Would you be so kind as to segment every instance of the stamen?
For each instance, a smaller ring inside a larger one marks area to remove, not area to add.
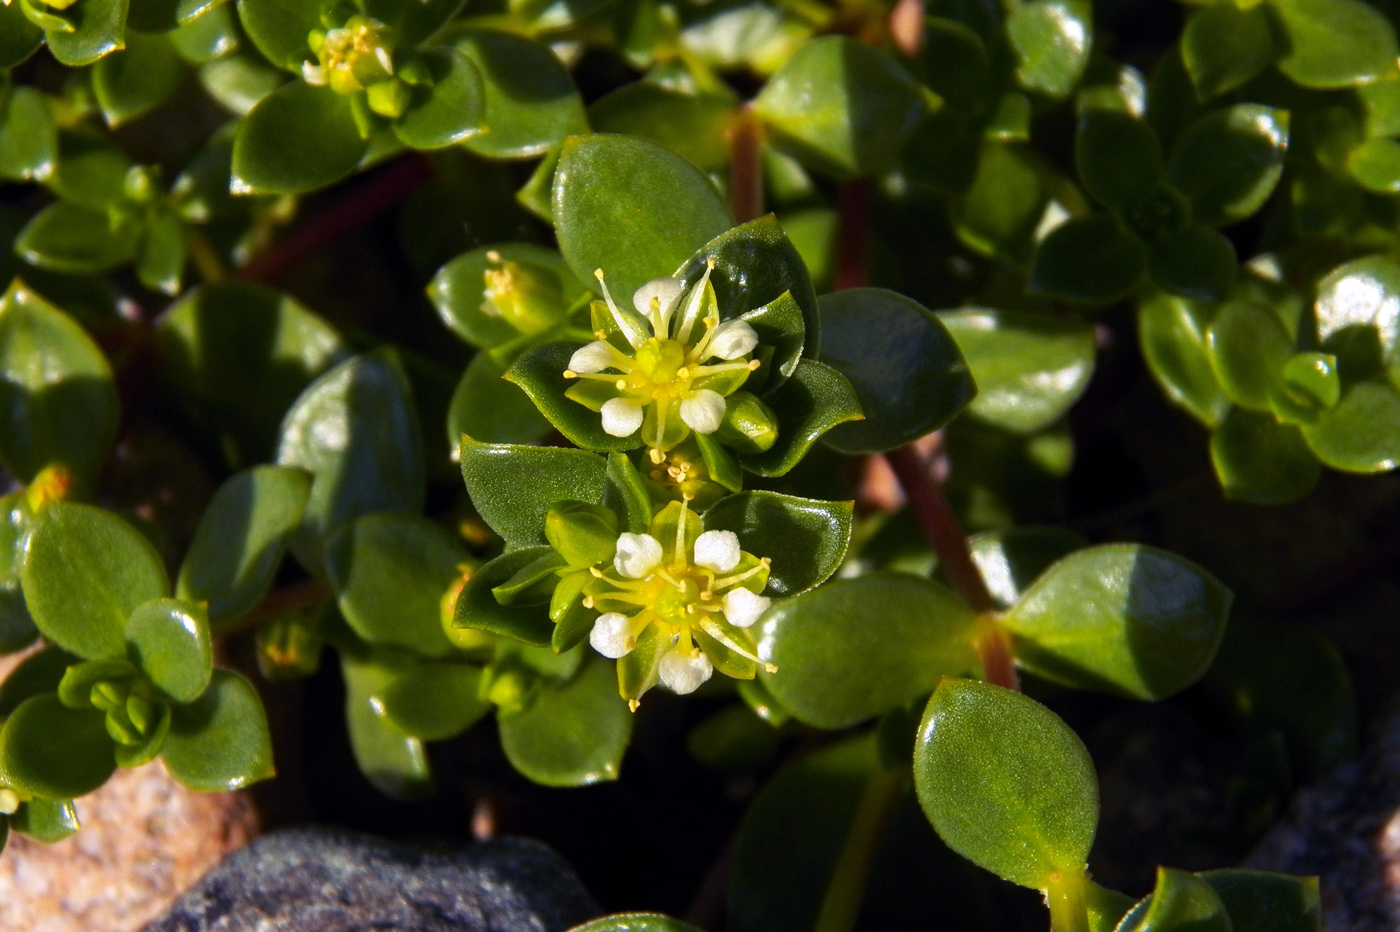
[[[745,572],[731,576],[716,579],[713,584],[715,588],[728,588],[755,575],[771,566],[771,558],[765,557],[760,560],[760,564]]]
[[[600,268],[595,270],[594,274],[603,291],[605,302],[619,329],[633,347],[640,349],[646,340],[639,335],[634,335],[628,325],[621,311],[614,301],[605,282],[603,270]]]
[[[706,633],[725,646],[742,656],[757,663],[764,663],[763,660],[734,641],[730,636],[726,634],[720,626],[707,618],[700,620],[700,626]]]
[[[700,281],[692,288],[685,312],[681,315],[681,322],[675,338],[683,344],[688,341],[692,327],[698,317],[700,308],[703,302],[705,289],[716,263],[712,257],[707,260],[706,269]]]
[[[673,558],[675,565],[684,566],[689,562],[686,549],[685,532],[686,519],[688,518],[688,502],[683,499],[681,512],[677,527]]]

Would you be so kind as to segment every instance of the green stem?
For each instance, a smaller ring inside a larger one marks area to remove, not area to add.
[[[1085,877],[1082,871],[1074,874],[1052,875],[1046,893],[1046,900],[1051,916],[1051,932],[1089,932],[1088,910],[1084,894],[1085,888]]]
[[[904,787],[906,776],[905,772],[879,770],[870,777],[860,798],[852,824],[831,876],[813,932],[851,932],[858,917],[880,838],[890,813]]]

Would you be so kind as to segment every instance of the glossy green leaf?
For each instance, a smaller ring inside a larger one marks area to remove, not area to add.
[[[0,462],[21,481],[30,482],[46,465],[61,465],[83,479],[91,479],[109,454],[116,435],[119,402],[110,366],[98,347],[77,323],[17,280],[0,299],[0,431]]]
[[[1343,369],[1350,368],[1347,363],[1354,360],[1356,369],[1364,370],[1378,362],[1394,369],[1400,356],[1400,322],[1395,311],[1395,304],[1400,298],[1400,263],[1385,255],[1372,255],[1345,263],[1330,271],[1318,281],[1316,288],[1317,299],[1314,307],[1318,339],[1323,349],[1336,353],[1341,358]]]
[[[1046,569],[1061,558],[1089,544],[1081,535],[1068,529],[1052,527],[1016,527],[998,531],[988,531],[973,535],[968,540],[971,556],[989,591],[1001,609],[1010,608]]]
[[[94,96],[109,126],[114,127],[143,115],[156,107],[172,94],[185,78],[186,67],[175,47],[166,35],[145,33],[126,30],[124,50],[104,57],[94,66],[92,76]]]
[[[104,137],[95,133],[69,132],[60,136],[60,158],[57,172],[49,183],[60,199],[80,206],[102,211],[118,206],[126,197],[125,185],[129,170],[134,166],[131,159],[118,147]]]
[[[942,676],[966,673],[976,667],[973,613],[939,583],[905,574],[876,574],[837,581],[812,592],[775,603],[759,624],[759,655],[778,666],[777,672],[760,674],[763,682],[780,703],[800,720],[821,728],[843,728],[886,711],[928,692]]]
[[[22,590],[20,573],[27,556],[27,538],[32,516],[25,491],[16,491],[0,498],[0,653],[13,653],[32,643],[39,635],[27,607]],[[6,713],[0,706],[0,717]]]
[[[549,429],[549,422],[541,415],[528,395],[518,386],[504,379],[504,371],[487,353],[479,353],[468,366],[454,392],[449,410],[447,429],[449,443],[455,445],[457,438],[465,434],[493,443],[526,443],[541,438]]]
[[[86,794],[100,787],[116,768],[113,743],[106,730],[103,713],[93,710],[76,710],[66,707],[51,693],[27,699],[11,714],[0,733],[0,767],[9,786],[45,799],[67,801]]]
[[[209,616],[214,624],[245,615],[268,592],[293,533],[299,525],[311,490],[311,475],[297,468],[261,466],[238,473],[221,485],[202,516],[176,583],[179,598],[207,603]]]
[[[328,323],[296,301],[269,288],[242,282],[221,282],[192,290],[162,315],[158,325],[161,380],[178,395],[187,418],[215,435],[212,439],[234,465],[250,465],[272,457],[283,415],[310,382],[348,354],[348,347]]]
[[[1235,403],[1259,411],[1270,411],[1270,398],[1280,380],[1282,368],[1292,354],[1292,342],[1281,324],[1269,308],[1256,302],[1230,302],[1222,307],[1210,327],[1207,338],[1207,350],[1214,372],[1227,397]]]
[[[1111,110],[1092,109],[1081,115],[1075,140],[1075,157],[1079,174],[1090,194],[1106,206],[1118,208],[1145,196],[1155,188],[1165,171],[1163,152],[1155,134],[1147,123],[1128,114]]]
[[[1270,400],[1274,413],[1280,420],[1292,423],[1312,423],[1322,412],[1335,406],[1340,401],[1342,384],[1336,358],[1328,354],[1313,352],[1300,352],[1292,355],[1282,368],[1280,380]]]
[[[914,758],[914,778],[920,802],[937,832],[953,850],[1010,882],[1033,888],[1047,888],[1055,875],[1082,876],[1098,820],[1098,786],[1092,762],[1080,739],[1051,711],[1025,696],[986,683],[945,678],[934,692],[921,723]]]
[[[1023,312],[969,308],[937,313],[938,319],[952,336],[962,354],[977,392],[967,407],[970,414],[1004,429],[1025,433],[1035,432],[1062,418],[1083,392],[1093,374],[1096,348],[1092,329],[1087,323],[1071,317],[1051,317]]]
[[[1203,100],[1226,93],[1248,82],[1272,62],[1276,53],[1266,6],[1261,4],[1244,9],[1233,3],[1207,5],[1191,16],[1182,35],[1181,44],[1182,59],[1199,96]]]
[[[393,124],[393,133],[404,144],[420,150],[435,149],[463,142],[483,133],[482,120],[484,92],[482,77],[475,64],[466,56],[454,49],[429,49],[419,53],[416,60],[432,81],[412,88],[407,110]]]
[[[130,0],[83,0],[70,7],[67,18],[73,27],[72,31],[47,30],[46,37],[49,51],[61,64],[73,67],[89,65],[103,56],[123,47],[123,39]]]
[[[1380,194],[1392,194],[1400,192],[1400,142],[1388,138],[1369,139],[1351,152],[1347,159],[1347,167],[1353,177],[1367,190]]]
[[[188,237],[184,222],[178,214],[168,209],[157,209],[148,213],[143,237],[136,262],[136,276],[147,288],[173,296],[181,291],[181,285],[188,254]]]
[[[1210,445],[1211,459],[1227,498],[1259,504],[1287,504],[1298,500],[1312,490],[1320,477],[1321,467],[1296,425],[1279,423],[1271,414],[1262,414],[1236,408],[1231,410],[1212,435]]]
[[[1148,271],[1155,284],[1161,288],[1184,296],[1205,299],[1221,299],[1226,296],[1235,278],[1238,266],[1235,250],[1231,241],[1219,232],[1199,223],[1191,223],[1184,228],[1156,239],[1148,246]]]
[[[1045,212],[1049,198],[1040,174],[1026,147],[989,140],[983,142],[970,185],[962,196],[953,202],[949,213],[958,237],[971,248],[983,254],[1001,256],[1023,263],[1029,259],[1035,234]]]
[[[272,65],[250,48],[241,48],[231,54],[205,64],[197,72],[200,85],[214,100],[234,114],[245,116],[263,99],[288,82],[288,74]]]
[[[124,696],[102,689],[100,693],[109,693],[103,700],[93,690],[105,684],[128,683],[138,675],[137,669],[125,658],[87,661],[69,666],[58,683],[55,691],[60,701],[69,708],[82,709],[97,707],[105,710],[116,702],[126,701]]]
[[[202,11],[169,32],[168,37],[182,58],[187,62],[194,65],[206,63],[236,51],[240,45],[247,45],[241,40],[242,32],[236,24],[237,15],[235,5],[221,2],[209,3],[204,0],[184,0],[179,6],[188,9],[192,7],[205,7]]]
[[[1240,870],[1213,870],[1195,875],[1208,884],[1224,906],[1231,920],[1232,932],[1322,932],[1323,922],[1317,877],[1297,877],[1260,871]]]
[[[1233,926],[1223,904],[1210,885],[1195,875],[1159,866],[1155,890],[1125,915],[1117,928],[1123,932],[1173,932],[1185,929],[1203,932],[1233,932]]]
[[[856,390],[846,376],[833,367],[803,358],[792,375],[767,401],[777,416],[779,430],[776,442],[766,452],[741,456],[744,469],[762,476],[783,476],[798,464],[816,441],[834,427],[864,417]]]
[[[820,302],[821,326],[825,339],[822,361],[844,375],[854,387],[866,420],[836,428],[825,442],[843,452],[875,452],[896,448],[944,425],[970,401],[977,390],[958,346],[940,320],[916,302],[897,293],[876,289],[854,289],[823,296]]]
[[[1209,111],[1187,127],[1172,150],[1168,166],[1168,179],[1190,201],[1194,220],[1210,226],[1221,226],[1242,220],[1258,211],[1273,191],[1280,177],[1289,140],[1289,112],[1253,104],[1242,104]]]
[[[1090,3],[1080,0],[1032,0],[1017,7],[1007,18],[1006,33],[1016,54],[1016,75],[1022,86],[1055,97],[1066,97],[1078,82],[1088,62],[1093,36],[1093,28]]]
[[[1390,385],[1363,380],[1346,390],[1337,406],[1320,415],[1316,422],[1302,427],[1307,444],[1324,464],[1345,472],[1372,473],[1390,470],[1400,464],[1400,397]]]
[[[341,654],[342,669],[346,687],[346,719],[352,751],[361,772],[381,792],[398,799],[420,797],[432,791],[432,777],[427,756],[421,739],[406,736],[390,725],[385,708],[374,699],[397,678],[399,672],[370,662],[359,662]]]
[[[591,657],[573,678],[563,682],[547,680],[527,708],[517,712],[502,712],[498,717],[502,748],[514,768],[533,781],[546,786],[569,787],[617,779],[632,729],[632,714],[618,693],[614,665]]]
[[[444,740],[464,732],[488,713],[492,708],[478,696],[481,680],[481,668],[459,663],[435,663],[411,667],[391,682],[370,701],[378,702],[389,725],[408,736],[428,741]]]
[[[8,69],[23,62],[40,47],[44,39],[43,30],[26,18],[20,5],[11,3],[0,8],[0,69]]]
[[[1124,296],[1137,287],[1144,271],[1145,257],[1143,246],[1114,220],[1103,215],[1072,219],[1053,229],[1036,247],[1030,267],[1030,288],[1033,292],[1085,303],[1105,303]]]
[[[1034,673],[1075,687],[1101,690],[1144,700],[1160,699],[1177,692],[1199,679],[1215,656],[1226,622],[1233,594],[1208,573],[1181,557],[1143,545],[1109,544],[1081,550],[1057,562],[1042,575],[1002,619],[1007,629],[1017,636],[1012,647],[1018,661]]]
[[[1088,917],[1088,932],[1114,932],[1122,918],[1135,904],[1135,900],[1130,896],[1102,887],[1091,880],[1085,885],[1084,896]]]
[[[526,351],[507,370],[505,378],[525,391],[541,414],[572,443],[587,450],[603,452],[625,450],[641,446],[640,429],[627,437],[617,437],[604,432],[599,413],[568,397],[565,393],[576,384],[563,376],[573,354],[583,344],[574,342],[550,342]]]
[[[189,703],[198,699],[210,683],[213,672],[212,640],[205,608],[199,604],[172,599],[157,599],[143,604],[134,611],[127,623],[125,632],[130,659],[154,685],[179,703]]]
[[[811,166],[842,178],[863,175],[887,168],[912,134],[927,107],[920,86],[890,57],[848,36],[825,36],[806,43],[777,70],[753,102],[754,109],[773,132],[774,143]]]
[[[483,444],[465,436],[461,440],[460,460],[464,482],[477,510],[492,528],[513,545],[544,544],[545,514],[557,502],[567,500],[601,503],[604,491],[607,460],[594,454],[554,447],[532,447],[504,444]]]
[[[326,186],[347,176],[358,166],[370,146],[361,136],[348,99],[325,88],[314,87],[299,78],[270,93],[257,103],[241,122],[234,142],[232,188],[235,194],[296,193]]]
[[[701,247],[674,275],[688,285],[698,282],[710,260],[716,263],[710,277],[722,319],[744,317],[759,335],[761,345],[775,348],[772,358],[765,363],[771,371],[754,373],[745,386],[759,393],[769,392],[794,371],[799,356],[815,356],[819,346],[819,318],[815,291],[803,260],[775,217],[770,214],[733,228]],[[801,309],[801,331],[788,318],[784,294]]]
[[[554,178],[553,209],[561,251],[579,279],[593,287],[595,270],[603,269],[611,292],[624,302],[646,281],[675,271],[696,251],[733,225],[727,206],[707,177],[679,156],[648,140],[602,134],[566,140]]]
[[[738,536],[742,550],[772,560],[767,592],[778,596],[797,595],[822,583],[840,566],[850,540],[853,511],[852,502],[829,502],[759,491],[728,496],[705,512],[703,519],[706,530],[731,530]]]
[[[466,148],[488,158],[526,158],[540,155],[568,136],[584,133],[589,129],[581,99],[571,77],[551,50],[522,36],[497,30],[475,29],[453,39],[453,46],[475,65],[482,80],[482,133],[467,138]]]
[[[1272,0],[1270,7],[1281,22],[1287,45],[1278,63],[1280,69],[1293,80],[1307,87],[1326,88],[1345,87],[1393,71],[1400,52],[1391,22],[1378,10],[1360,0]]]
[[[569,932],[700,932],[695,927],[662,914],[650,913],[624,913],[603,917],[573,928]]]
[[[68,651],[88,659],[123,657],[126,651],[123,635],[128,617],[142,603],[168,595],[168,583],[163,562],[147,539],[128,523],[116,515],[93,506],[60,502],[45,505],[33,522],[28,545],[28,557],[21,572],[24,596],[37,626],[47,639]]]
[[[19,86],[11,89],[0,102],[0,178],[15,181],[44,181],[56,170],[59,145],[57,127],[45,96],[34,88]],[[0,21],[0,34],[8,27]],[[0,37],[0,45],[6,40]]]
[[[16,238],[15,250],[26,261],[41,268],[68,273],[87,273],[107,270],[131,261],[135,256],[137,228],[127,219],[111,216],[107,213],[64,201],[60,201],[45,208],[33,217]]]
[[[425,494],[425,471],[421,438],[410,387],[396,356],[390,350],[378,350],[349,359],[310,384],[286,414],[276,459],[280,465],[302,467],[314,477],[301,528],[292,541],[293,552],[312,573],[321,573],[324,541],[339,528],[363,514],[392,510],[420,512]]]
[[[1138,306],[1138,331],[1141,348],[1154,378],[1171,400],[1208,426],[1216,425],[1228,410],[1229,402],[1215,374],[1208,346],[1208,337],[1211,308],[1199,302],[1163,293],[1153,293]]]
[[[496,263],[490,256],[498,256],[502,261],[518,263],[533,275],[540,276],[544,293],[539,299],[544,307],[530,316],[531,321],[551,321],[562,318],[562,311],[588,293],[588,289],[579,282],[557,251],[527,243],[503,243],[477,248],[455,258],[440,269],[428,286],[427,293],[444,323],[466,341],[478,347],[489,349],[521,337],[522,330],[502,315],[499,309],[488,303],[486,275]],[[554,287],[557,283],[557,309]]]
[[[16,665],[0,685],[0,715],[8,717],[20,703],[34,696],[55,692],[65,676],[69,667],[81,663],[80,659],[56,647],[47,646],[26,657]]]
[[[26,802],[10,819],[10,828],[26,837],[48,844],[56,843],[76,833],[80,827],[76,809],[72,801],[36,798]]]
[[[504,605],[497,599],[492,590],[508,582],[519,572],[537,560],[553,555],[552,547],[525,547],[504,554],[480,567],[468,580],[457,600],[454,620],[445,629],[448,639],[464,647],[475,646],[479,639],[475,632],[484,631],[500,635],[535,646],[546,646],[552,643],[554,628],[549,616],[547,595],[538,601],[531,599]]]
[[[189,788],[205,792],[239,789],[274,775],[271,741],[266,716],[256,690],[244,677],[230,670],[217,669],[208,688],[195,703],[174,707],[171,728],[161,752],[162,759],[171,776]]]
[[[645,79],[615,89],[592,104],[588,110],[588,122],[599,132],[643,137],[659,143],[705,171],[718,171],[727,164],[729,156],[725,135],[735,117],[734,101],[718,95],[687,93]]]
[[[343,617],[355,632],[372,643],[402,646],[427,657],[441,657],[455,652],[443,629],[441,604],[445,593],[457,582],[468,562],[468,552],[452,534],[425,518],[396,511],[365,515],[350,523],[328,542],[326,564],[329,580],[336,593]]]
[[[308,44],[308,36],[314,30],[322,29],[321,14],[323,7],[321,0],[238,0],[237,7],[241,26],[258,50],[271,63],[289,71],[299,72],[303,61],[312,59]]]

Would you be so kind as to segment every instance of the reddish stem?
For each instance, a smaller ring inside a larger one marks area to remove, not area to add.
[[[752,104],[744,104],[729,132],[730,169],[729,178],[729,202],[736,221],[741,224],[755,219],[765,213],[761,156],[762,151],[761,125],[752,112]]]
[[[892,40],[906,55],[912,58],[918,56],[922,45],[924,22],[924,0],[898,0],[888,17],[888,27]]]
[[[240,279],[264,283],[276,280],[288,271],[350,232],[369,224],[398,205],[432,177],[431,164],[422,156],[414,153],[389,163],[351,185],[322,209],[297,226],[291,233],[257,256],[234,275]]]
[[[868,281],[868,268],[871,188],[868,179],[858,179],[840,184],[838,199],[837,263],[834,281],[834,290],[838,291],[865,286]]]

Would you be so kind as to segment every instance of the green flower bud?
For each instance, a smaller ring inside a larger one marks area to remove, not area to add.
[[[390,79],[369,86],[367,90],[368,105],[372,111],[388,119],[396,120],[406,111],[411,100],[411,92],[408,86],[398,79]]]
[[[256,657],[260,672],[268,680],[287,680],[308,677],[317,672],[323,642],[319,634],[307,620],[299,615],[291,614],[280,617],[256,630],[255,637]]]
[[[492,251],[485,254],[490,265],[484,273],[484,300],[480,310],[489,316],[499,317],[524,334],[539,333],[557,324],[566,310],[559,276],[551,270],[525,262],[503,259],[499,253]]]
[[[136,669],[127,660],[110,659],[88,661],[68,667],[57,688],[58,699],[66,706],[76,709],[98,708],[104,711],[125,702],[130,690],[130,681],[136,677]]]
[[[556,504],[546,515],[545,532],[548,542],[570,566],[579,567],[591,566],[612,559],[618,532],[618,518],[610,509],[577,501],[567,501]]]
[[[1270,400],[1274,411],[1281,420],[1303,424],[1313,422],[1325,411],[1333,407],[1340,401],[1341,383],[1335,356],[1314,352],[1294,354],[1284,365]]]
[[[777,416],[769,406],[752,393],[741,391],[729,397],[725,416],[717,432],[718,437],[722,443],[740,453],[761,453],[771,448],[777,439]]]
[[[343,26],[324,31],[316,30],[308,34],[308,44],[318,63],[306,62],[303,66],[303,78],[309,84],[328,87],[337,94],[352,95],[393,76],[392,44],[389,40],[387,26],[369,17],[357,15],[349,18]]]

